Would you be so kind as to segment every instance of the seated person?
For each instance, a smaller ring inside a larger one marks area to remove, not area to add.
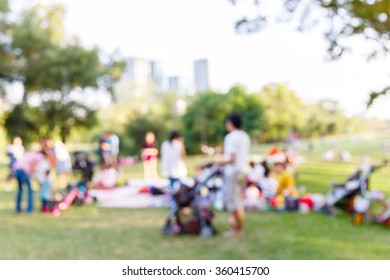
[[[249,172],[247,180],[248,180],[248,186],[258,186],[260,181],[264,178],[264,174],[265,168],[263,164],[256,164],[253,162],[251,162],[250,165],[250,172]]]
[[[288,196],[299,197],[299,195],[295,185],[295,181],[293,177],[290,173],[286,171],[286,164],[283,162],[277,162],[274,164],[276,176],[275,177],[279,184],[279,186],[277,190],[277,195],[282,195],[286,197]]]
[[[264,178],[261,180],[259,185],[264,197],[267,199],[271,199],[275,197],[276,196],[279,184],[278,182],[273,176],[269,167],[263,164],[264,168]]]

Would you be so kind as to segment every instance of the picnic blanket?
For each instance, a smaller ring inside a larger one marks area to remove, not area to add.
[[[144,192],[145,188],[150,188],[163,189],[169,184],[168,180],[149,180],[135,179],[133,180],[129,180],[126,186],[117,187],[109,189],[95,189],[91,190],[91,195],[97,200],[97,204],[99,207],[112,208],[137,208],[162,207],[169,206],[171,199],[170,195],[165,194],[155,195],[149,192]]]

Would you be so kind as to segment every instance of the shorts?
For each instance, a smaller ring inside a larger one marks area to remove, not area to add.
[[[233,212],[237,210],[238,209],[243,208],[243,204],[242,193],[244,189],[247,175],[244,173],[237,172],[229,175],[225,175],[224,180],[224,204],[226,208],[229,212]]]

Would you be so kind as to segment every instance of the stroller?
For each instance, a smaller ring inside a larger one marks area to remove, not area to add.
[[[320,210],[327,215],[334,215],[335,213],[332,207],[336,207],[351,214],[354,213],[354,201],[357,196],[366,193],[369,189],[369,179],[372,174],[373,173],[382,166],[374,166],[367,164],[362,164],[353,174],[348,177],[346,182],[341,184],[339,183],[332,183],[332,190],[327,194],[326,198],[326,202],[325,206]]]
[[[85,201],[88,197],[88,186],[91,181],[94,174],[94,169],[95,163],[90,160],[89,153],[84,151],[77,151],[73,153],[73,164],[72,162],[73,170],[82,178],[75,184],[68,185],[67,189],[69,194],[75,191],[76,195],[72,203],[74,205],[79,206],[83,205]]]
[[[89,153],[84,151],[77,151],[73,153],[73,162],[72,166],[74,171],[81,173],[82,181],[86,184],[88,184],[92,179],[94,172],[94,168],[95,164],[91,159],[90,161]]]
[[[354,203],[354,213],[352,221],[354,225],[358,226],[362,224],[364,220],[366,220],[385,225],[388,228],[390,228],[390,199],[386,200],[385,201],[383,193],[374,190],[370,192],[366,192],[356,197]],[[377,208],[375,212],[373,209],[376,204]]]
[[[352,221],[354,225],[361,225],[365,219],[376,223],[382,224],[389,228],[390,228],[390,199],[385,200],[384,194],[377,190],[369,191],[367,187],[367,189],[362,189],[361,194],[357,195],[353,203],[353,217]],[[389,161],[384,161],[383,165],[374,167],[371,169],[376,170],[387,165]]]
[[[193,187],[183,184],[182,182],[178,182],[178,191],[172,195],[173,201],[164,226],[161,233],[165,236],[179,234],[198,234],[204,237],[211,237],[215,235],[216,231],[213,225],[214,212],[212,211],[211,206],[215,201],[219,187],[216,179],[222,174],[220,170],[215,171],[205,167],[199,177],[195,179],[195,183]]]

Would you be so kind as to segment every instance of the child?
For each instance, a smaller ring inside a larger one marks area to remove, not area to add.
[[[264,197],[267,201],[275,197],[277,193],[277,191],[279,184],[277,180],[272,176],[270,168],[266,165],[262,165],[264,166],[264,177],[260,182],[260,188],[262,192]]]
[[[42,203],[42,207],[41,212],[44,213],[49,213],[49,201],[51,197],[51,194],[52,182],[50,178],[50,170],[47,170],[43,179],[41,182],[40,197]]]
[[[295,181],[293,177],[286,169],[286,164],[283,162],[276,162],[274,165],[276,174],[276,178],[279,184],[277,191],[277,195],[282,195],[286,197],[293,197],[298,198],[299,194],[297,190],[295,185]]]
[[[265,163],[260,164],[256,164],[253,162],[251,162],[250,165],[250,171],[248,175],[248,185],[253,185],[257,187],[258,187],[260,182],[262,181],[264,177],[265,167]]]

